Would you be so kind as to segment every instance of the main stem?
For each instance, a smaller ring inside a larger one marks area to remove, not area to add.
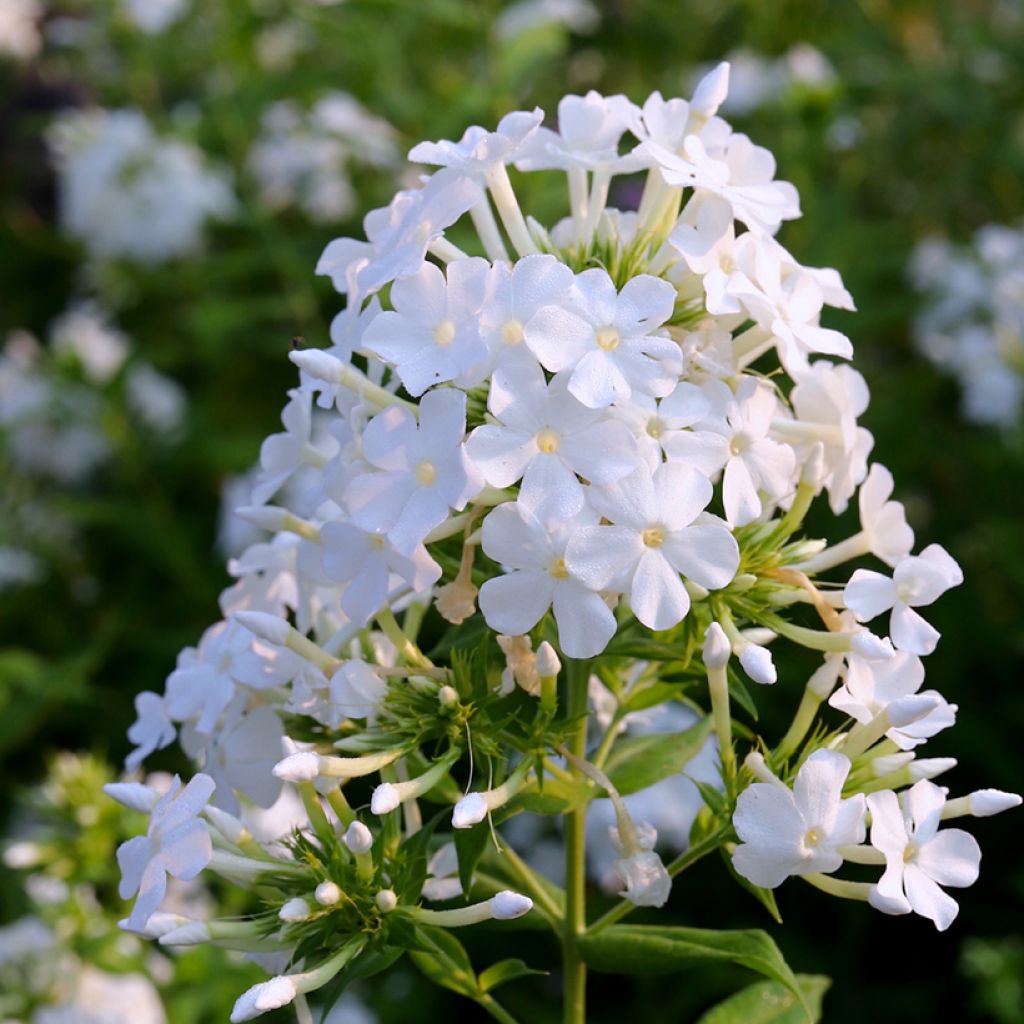
[[[566,864],[566,909],[562,939],[563,954],[564,1024],[585,1024],[586,968],[580,953],[578,942],[586,928],[585,889],[585,838],[587,809],[585,805],[566,815],[565,834]],[[566,745],[572,754],[581,759],[586,755],[588,666],[587,662],[569,661],[567,676],[568,687],[567,716],[574,724]],[[578,770],[572,769],[574,775],[579,775]]]

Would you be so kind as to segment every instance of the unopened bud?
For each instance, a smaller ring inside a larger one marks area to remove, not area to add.
[[[391,912],[397,907],[398,899],[394,891],[390,889],[383,889],[376,894],[375,901],[377,906],[381,913],[386,914]]]
[[[160,936],[158,940],[161,946],[190,946],[202,944],[211,940],[211,933],[207,924],[202,921],[192,921],[167,932]]]
[[[346,831],[343,838],[348,849],[355,855],[367,853],[373,846],[373,836],[369,828],[357,820],[352,822]]]
[[[994,815],[1018,806],[1022,803],[1022,797],[1018,794],[1006,792],[994,789],[985,789],[972,792],[969,796],[970,813],[977,817],[985,817]]]
[[[488,804],[482,795],[478,793],[469,793],[457,802],[453,810],[452,821],[453,828],[464,829],[470,828],[484,820],[488,811]]]
[[[150,813],[160,798],[160,794],[153,789],[140,783],[132,782],[128,783],[108,783],[103,786],[103,792],[127,808],[145,813]]]
[[[338,359],[321,350],[315,349],[292,350],[289,354],[289,359],[301,370],[315,378],[330,383],[339,383],[343,380],[345,365]]]
[[[716,669],[726,667],[731,654],[731,647],[724,630],[718,622],[712,622],[704,633],[703,658],[704,664],[707,669]]]
[[[932,779],[954,768],[957,764],[957,759],[949,757],[941,757],[937,758],[917,758],[907,767],[911,780],[915,782],[924,779]]]
[[[319,755],[309,751],[303,751],[288,756],[276,764],[272,770],[274,776],[286,782],[296,783],[306,781],[311,781],[317,778],[319,774]]]
[[[438,700],[442,708],[448,709],[455,706],[458,702],[458,694],[454,687],[447,685],[443,685],[438,692]]]
[[[777,680],[777,674],[771,654],[768,649],[753,643],[748,643],[740,653],[739,657],[741,665],[748,676],[753,682],[765,685],[773,685]]]
[[[245,610],[236,612],[233,618],[242,626],[268,642],[277,645],[286,645],[292,628],[286,620],[278,616],[258,611]]]
[[[235,514],[241,519],[259,528],[272,532],[284,531],[289,517],[291,513],[286,509],[276,506],[240,506],[235,509]]]
[[[390,783],[382,783],[375,788],[371,798],[371,812],[376,815],[384,815],[398,808],[401,802],[399,794],[395,786]]]
[[[533,906],[532,900],[524,895],[507,890],[502,890],[489,900],[489,905],[495,920],[511,920],[522,916],[529,912]]]
[[[895,754],[880,756],[871,761],[871,771],[876,778],[880,778],[896,772],[909,765],[915,758],[914,752],[901,752]]]
[[[296,897],[289,900],[283,904],[278,913],[279,919],[284,922],[289,923],[299,922],[307,920],[311,915],[312,911],[309,905],[304,899]]]
[[[539,646],[536,653],[536,664],[537,672],[542,678],[556,676],[561,669],[561,662],[551,644],[545,640]]]
[[[314,897],[321,906],[332,906],[338,903],[342,897],[342,893],[340,888],[334,881],[326,880],[318,885],[314,892]]]

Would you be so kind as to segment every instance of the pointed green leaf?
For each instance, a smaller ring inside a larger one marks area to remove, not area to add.
[[[796,980],[805,1000],[803,1006],[793,992],[777,982],[758,982],[736,993],[701,1016],[697,1024],[816,1024],[821,1020],[822,1000],[832,981],[826,976],[797,975]]]
[[[409,950],[409,956],[425,976],[436,984],[474,999],[479,993],[479,985],[467,953],[461,943],[448,930],[432,926],[417,925],[414,931],[415,946]]]
[[[546,975],[550,972],[533,969],[520,959],[505,959],[482,971],[478,978],[481,992],[486,993],[501,985],[513,980],[526,976],[535,975]]]
[[[757,886],[739,874],[733,867],[731,857],[723,848],[722,853],[727,869],[734,880],[744,889],[754,896],[769,913],[776,923],[782,924],[782,919],[773,890]]]
[[[762,930],[711,930],[684,927],[613,925],[591,935],[584,934],[579,943],[584,960],[594,969],[611,973],[636,974],[670,972],[715,962],[730,962],[746,967],[782,984],[803,1001],[796,979],[773,939]]]
[[[621,794],[626,795],[642,790],[671,775],[679,773],[699,751],[709,734],[711,727],[710,717],[705,717],[687,730],[677,733],[650,734],[625,738],[617,742],[605,765],[605,772]]]

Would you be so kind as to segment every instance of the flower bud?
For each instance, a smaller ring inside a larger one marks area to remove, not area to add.
[[[151,915],[141,928],[130,927],[128,919],[120,920],[117,926],[122,930],[151,939],[158,939],[162,936],[172,931],[190,923],[190,920],[182,915],[158,911]]]
[[[375,902],[381,913],[386,914],[391,912],[397,907],[398,901],[397,896],[393,890],[389,889],[383,889],[378,892],[375,897]]]
[[[499,920],[511,920],[527,914],[533,908],[533,901],[524,895],[507,890],[502,890],[489,900],[489,906],[494,919]]]
[[[245,827],[241,821],[233,815],[229,814],[221,809],[211,805],[206,807],[203,812],[208,821],[230,842],[237,844],[243,839],[246,833]]]
[[[291,513],[286,509],[275,506],[240,506],[235,509],[235,514],[241,519],[259,528],[272,532],[278,532],[286,529],[286,524]]]
[[[276,764],[272,770],[274,776],[286,782],[295,783],[315,780],[319,774],[319,755],[309,751],[302,751],[288,756]]]
[[[286,620],[278,616],[258,611],[245,610],[234,613],[234,619],[246,629],[270,643],[281,646],[287,644],[292,628]]]
[[[127,808],[145,813],[151,812],[160,798],[160,794],[150,787],[136,782],[128,783],[108,783],[103,786],[103,792]]]
[[[438,700],[441,707],[447,709],[455,706],[458,702],[458,694],[454,687],[447,685],[443,685],[438,692]]]
[[[326,880],[318,885],[314,892],[314,897],[321,906],[332,906],[338,903],[342,897],[342,893],[338,885],[334,881]]]
[[[296,897],[289,900],[283,904],[278,913],[279,919],[284,922],[289,923],[299,922],[307,920],[312,914],[312,910],[306,900]]]
[[[719,623],[713,621],[705,632],[705,636],[703,648],[703,659],[706,669],[716,669],[726,667],[731,654],[731,647],[725,632]]]
[[[915,782],[925,779],[931,779],[952,769],[957,765],[957,759],[949,757],[942,757],[938,758],[919,758],[915,760],[907,767],[911,780]]]
[[[346,847],[354,854],[366,854],[373,846],[373,836],[369,828],[357,820],[351,823],[343,837]]]
[[[399,794],[395,786],[390,783],[382,783],[375,788],[371,798],[371,812],[376,815],[384,815],[398,808],[401,802]]]
[[[209,927],[205,921],[191,921],[160,935],[158,941],[161,946],[190,946],[199,945],[210,941],[212,937]]]
[[[457,829],[467,829],[483,821],[488,813],[488,806],[486,800],[478,793],[469,793],[457,802],[453,810],[452,819],[452,826]]]
[[[298,993],[293,980],[286,976],[279,976],[253,986],[239,997],[234,1006],[230,1018],[231,1024],[240,1024],[271,1010],[288,1005],[294,1001]]]
[[[322,350],[316,349],[293,350],[289,354],[289,359],[300,369],[316,379],[335,384],[341,383],[344,375],[345,364],[333,356]]]
[[[771,654],[767,648],[749,642],[743,649],[739,656],[742,667],[752,681],[764,685],[773,685],[777,680],[777,674]]]
[[[977,817],[988,817],[1019,806],[1023,800],[1020,795],[993,789],[984,789],[973,792],[969,795],[970,814]]]
[[[912,763],[916,757],[912,752],[902,752],[889,755],[880,756],[871,761],[871,769],[874,776],[880,778],[898,771]]]
[[[538,673],[541,677],[550,677],[558,674],[562,666],[557,654],[551,644],[547,641],[542,641],[536,652],[536,666]]]

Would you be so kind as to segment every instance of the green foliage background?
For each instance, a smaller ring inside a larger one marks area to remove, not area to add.
[[[930,683],[961,707],[960,722],[928,751],[959,758],[954,788],[1022,788],[1024,541],[1021,495],[1024,438],[967,425],[959,415],[957,387],[914,353],[909,328],[919,299],[906,283],[907,258],[916,240],[936,231],[960,241],[987,222],[1013,223],[1024,214],[1024,12],[1011,0],[837,0],[828,3],[703,0],[605,0],[596,32],[578,37],[552,26],[500,44],[491,29],[502,5],[492,0],[353,0],[330,7],[300,0],[194,0],[192,14],[157,38],[132,31],[109,3],[67,0],[48,4],[48,19],[75,13],[94,22],[105,43],[48,55],[37,65],[0,67],[0,333],[23,327],[42,335],[76,289],[84,254],[54,229],[54,185],[40,136],[54,110],[67,102],[140,107],[160,125],[183,103],[192,104],[194,136],[209,153],[240,167],[265,105],[280,98],[311,99],[326,88],[346,89],[398,128],[403,142],[459,136],[468,123],[493,124],[507,110],[540,104],[551,114],[566,91],[685,94],[693,68],[741,47],[774,56],[803,41],[821,49],[838,73],[831,86],[798,88],[734,123],[776,154],[780,175],[799,187],[805,218],[785,228],[780,239],[805,263],[839,268],[860,309],[831,319],[852,337],[874,400],[865,418],[921,541],[942,543],[963,563],[967,582],[933,609],[944,640],[928,665]],[[340,299],[312,269],[325,242],[360,225],[313,226],[295,213],[271,214],[242,183],[243,217],[212,232],[204,255],[154,269],[118,264],[104,268],[93,286],[145,357],[188,389],[188,434],[180,446],[156,453],[124,424],[117,434],[117,457],[90,493],[57,496],[83,530],[76,550],[57,559],[44,582],[0,595],[0,827],[19,788],[41,778],[48,756],[61,749],[87,750],[116,762],[124,756],[135,691],[160,687],[178,652],[215,619],[225,572],[212,544],[222,478],[252,465],[262,438],[274,429],[293,372],[284,359],[293,335],[321,344]],[[1013,817],[973,825],[985,852],[981,881],[963,897],[960,918],[945,936],[921,919],[894,919],[788,884],[778,895],[786,925],[778,929],[716,862],[700,864],[678,885],[666,914],[675,924],[768,928],[798,971],[833,976],[825,1021],[1024,1021],[1022,985],[1024,881]],[[690,1021],[742,979],[710,971],[636,979],[594,976],[592,1020]],[[425,1022],[474,1011],[407,970],[370,994],[384,1021]],[[519,954],[532,964],[555,961],[535,932],[482,930],[466,939],[479,965]],[[257,34],[287,18],[304,24],[310,43],[289,68],[267,73],[254,57]],[[557,1019],[557,977],[527,979],[505,991],[515,1015],[540,1022]],[[805,666],[784,667],[763,719],[782,727],[804,682]],[[395,185],[380,174],[356,180],[361,210],[385,203]],[[17,917],[20,901],[16,878],[0,881],[0,921]],[[858,126],[854,144],[840,150],[830,143],[837,118]],[[222,1005],[191,1010],[182,1020],[226,1020]],[[560,210],[561,191],[531,197],[539,213]],[[171,754],[153,764],[177,767]]]

